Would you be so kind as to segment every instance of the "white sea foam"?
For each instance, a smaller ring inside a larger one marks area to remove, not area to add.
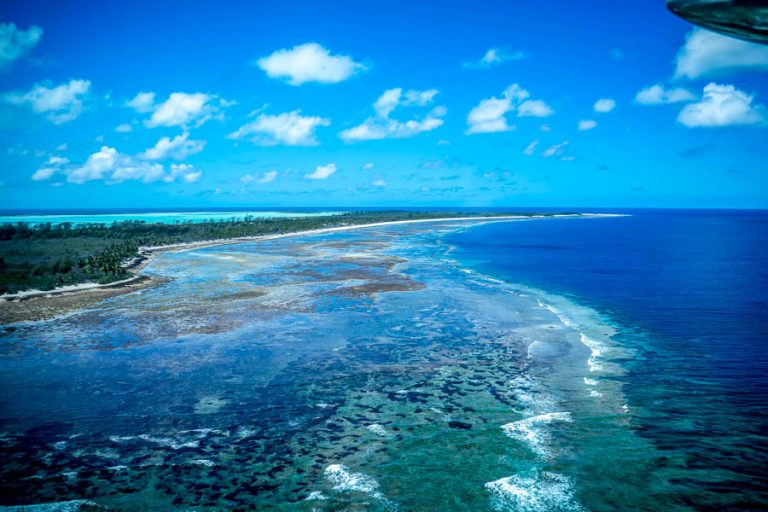
[[[95,502],[88,500],[71,500],[71,501],[47,503],[4,507],[0,507],[0,511],[7,512],[76,512],[86,505],[89,506],[98,507]]]
[[[378,424],[372,424],[365,427],[370,431],[379,436],[385,438],[389,438],[393,436],[388,431],[382,425]]]
[[[322,494],[322,492],[318,491],[312,491],[305,499],[305,501],[323,501],[327,500],[327,497]]]
[[[538,299],[537,300],[539,306],[549,311],[555,315],[559,319],[561,323],[570,328],[576,329],[577,325],[569,318],[561,313],[558,309]]]
[[[494,510],[501,512],[511,511],[526,512],[567,512],[579,512],[587,510],[575,499],[573,485],[567,477],[553,472],[541,472],[528,475],[515,475],[486,483],[485,487],[491,494],[491,505]]]
[[[590,350],[590,356],[587,361],[587,364],[590,372],[601,372],[605,370],[604,365],[598,360],[604,355],[605,345],[599,341],[580,330],[580,325],[565,315],[557,308],[537,298],[539,306],[549,311],[555,315],[563,325],[577,331],[580,337],[580,341]]]
[[[542,426],[555,422],[573,422],[571,412],[552,412],[534,416],[506,424],[501,427],[505,434],[509,437],[526,443],[532,451],[542,456],[547,457],[552,454],[546,446],[547,438],[547,433],[543,430]]]
[[[122,444],[133,441],[138,440],[177,450],[184,448],[198,448],[201,439],[212,433],[220,435],[229,436],[228,432],[218,430],[206,429],[197,429],[193,430],[180,431],[176,435],[165,437],[159,437],[146,434],[142,434],[134,436],[110,436],[109,440],[117,444]]]
[[[195,464],[207,467],[212,467],[216,465],[216,463],[208,459],[197,459],[192,462]]]
[[[148,442],[153,443],[176,450],[183,448],[195,448],[199,447],[199,440],[194,440],[186,441],[168,437],[155,437],[145,434],[143,434],[136,437]]]
[[[591,354],[587,362],[590,372],[598,372],[603,370],[603,366],[598,361],[603,351],[603,345],[597,341],[583,333],[580,333],[581,342],[591,350]]]
[[[339,464],[332,464],[325,468],[325,475],[336,491],[354,491],[368,494],[374,497],[381,498],[382,496],[379,490],[379,483],[373,478],[362,473],[356,473],[349,470],[346,466]]]
[[[508,381],[516,400],[522,404],[526,409],[545,410],[552,410],[554,407],[554,402],[551,396],[541,393],[536,391],[536,385],[528,376],[518,376]]]
[[[258,432],[255,428],[247,426],[239,426],[234,434],[240,439],[244,439],[255,436]]]
[[[586,377],[584,377],[583,382],[584,380],[584,384],[590,386],[594,386],[598,385],[599,382],[597,380]]]

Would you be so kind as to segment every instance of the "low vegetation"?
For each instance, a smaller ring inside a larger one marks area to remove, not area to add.
[[[28,289],[48,290],[59,286],[88,282],[108,283],[130,277],[130,271],[126,264],[138,256],[139,248],[179,243],[274,234],[368,223],[463,216],[506,215],[510,214],[381,211],[377,212],[351,212],[333,216],[272,219],[249,217],[214,222],[161,224],[138,221],[117,222],[109,225],[103,224],[72,225],[68,223],[31,225],[20,223],[0,225],[0,293],[13,293]]]

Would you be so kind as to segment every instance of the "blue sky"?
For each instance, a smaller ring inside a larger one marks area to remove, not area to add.
[[[0,199],[3,208],[234,206],[561,206],[768,207],[768,47],[730,39],[697,29],[666,11],[663,1],[572,2],[536,2],[196,2],[60,2],[10,1],[0,7]]]

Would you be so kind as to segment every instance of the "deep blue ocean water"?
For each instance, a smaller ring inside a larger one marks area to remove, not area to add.
[[[768,211],[678,210],[637,210],[629,216],[586,221],[576,219],[553,222],[490,223],[449,235],[446,241],[457,246],[455,256],[464,263],[486,274],[567,296],[610,316],[620,329],[615,339],[638,350],[636,357],[624,363],[630,372],[623,378],[629,402],[642,410],[643,421],[634,427],[670,457],[670,492],[684,494],[687,502],[702,509],[730,506],[740,509],[757,509],[768,505]],[[720,506],[713,507],[711,498],[717,494]]]

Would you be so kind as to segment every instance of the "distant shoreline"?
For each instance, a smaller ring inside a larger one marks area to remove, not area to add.
[[[264,235],[208,240],[139,248],[138,256],[123,265],[133,275],[125,279],[108,283],[83,283],[58,287],[50,290],[26,290],[10,294],[0,295],[0,304],[4,307],[25,302],[32,299],[62,299],[76,295],[85,295],[95,292],[111,291],[110,296],[148,287],[160,281],[140,273],[149,264],[155,253],[169,251],[175,252],[215,246],[331,233],[378,227],[423,223],[481,221],[484,222],[498,222],[534,219],[581,217],[595,218],[624,216],[621,214],[579,213],[575,214],[487,216],[454,217],[423,219],[414,219],[341,226],[268,235]],[[4,321],[5,315],[0,315],[0,320]],[[18,318],[19,314],[13,314],[12,318]]]

